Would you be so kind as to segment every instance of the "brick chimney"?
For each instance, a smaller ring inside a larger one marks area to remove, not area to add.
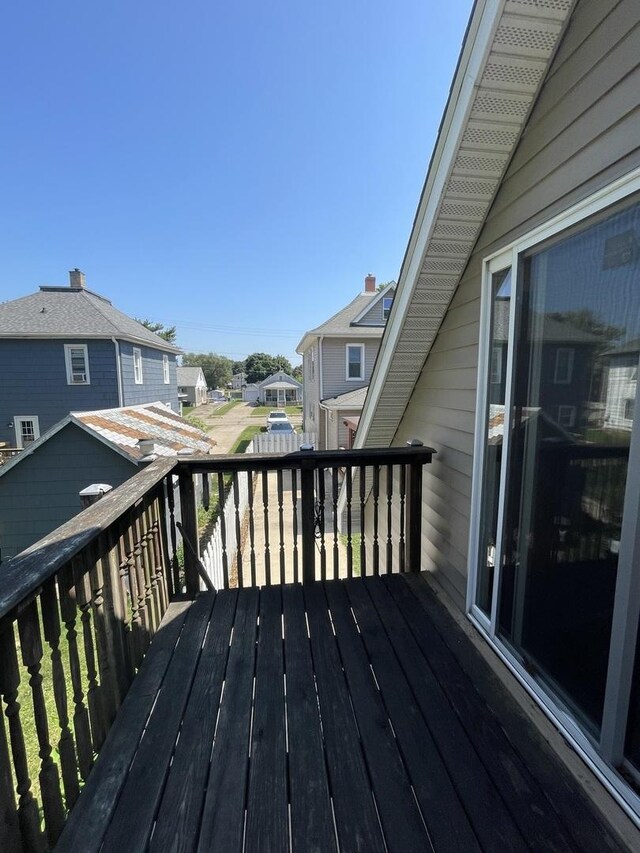
[[[75,289],[85,289],[86,283],[85,274],[77,268],[69,271],[70,284],[70,288]]]
[[[364,282],[365,286],[365,293],[374,293],[376,290],[376,280],[375,276],[369,273],[365,278]]]

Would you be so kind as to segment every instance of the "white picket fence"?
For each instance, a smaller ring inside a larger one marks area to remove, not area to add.
[[[294,433],[284,434],[283,433],[257,433],[245,452],[250,453],[285,453],[298,451],[302,445],[311,445],[317,447],[317,433]]]
[[[236,518],[236,509],[233,485],[227,495],[222,511],[219,515],[207,544],[202,549],[201,560],[216,589],[224,588],[222,525],[222,519],[224,518],[228,570],[231,575],[238,545]],[[237,477],[238,489],[238,509],[241,531],[248,503],[248,480],[246,475],[242,474]]]

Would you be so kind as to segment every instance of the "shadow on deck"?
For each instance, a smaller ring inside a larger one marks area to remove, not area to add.
[[[60,851],[274,851],[392,851],[591,851],[598,853],[620,849],[585,798],[420,576],[398,576],[224,591],[171,604],[56,848]]]

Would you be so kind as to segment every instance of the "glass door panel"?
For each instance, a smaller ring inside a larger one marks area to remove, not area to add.
[[[500,578],[498,631],[535,677],[546,683],[595,733],[601,724],[631,430],[633,426],[638,362],[640,354],[640,205],[634,206],[523,258],[516,334],[509,467],[505,512],[504,559]]]
[[[508,349],[508,337],[511,295],[511,267],[491,274],[491,300],[489,364],[487,399],[484,416],[485,434],[482,507],[480,517],[478,576],[476,592],[476,604],[486,615],[490,616],[496,558],[499,492],[505,417],[505,402]]]

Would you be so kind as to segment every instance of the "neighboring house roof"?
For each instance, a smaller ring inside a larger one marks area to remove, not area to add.
[[[302,388],[302,384],[289,375],[283,372],[278,372],[266,378],[259,383],[257,383],[260,389],[278,389],[294,388],[298,389]]]
[[[115,338],[134,342],[172,353],[180,353],[179,348],[167,342],[138,322],[115,308],[108,299],[84,288],[43,286],[36,293],[0,304],[0,338],[63,338],[78,339]]]
[[[391,444],[414,387],[472,251],[501,180],[512,157],[572,9],[574,0],[541,0],[537,2],[478,2],[474,5],[399,276],[393,310],[378,354],[357,435],[357,447]]]
[[[570,317],[563,318],[549,314],[535,316],[533,323],[536,328],[540,330],[540,338],[542,343],[603,344],[604,338],[575,324]],[[509,302],[505,300],[500,300],[495,303],[493,323],[493,339],[495,343],[508,341],[509,319]]]
[[[360,293],[346,306],[320,325],[313,329],[306,332],[296,348],[297,353],[302,354],[313,342],[316,337],[354,337],[354,324],[373,307],[373,305],[395,288],[395,283],[391,282],[382,291],[371,293]],[[378,338],[382,336],[384,329],[384,325],[364,325],[357,325],[357,337],[368,338]]]
[[[199,378],[200,379],[207,384],[201,367],[183,366],[177,366],[177,384],[182,387],[193,386],[195,387],[198,383]]]
[[[323,400],[320,405],[325,409],[338,410],[361,409],[364,403],[369,386],[365,386],[356,390],[347,392],[343,394]]]
[[[0,468],[0,477],[30,455],[67,425],[72,424],[82,429],[136,464],[149,454],[149,450],[141,450],[139,444],[141,440],[150,440],[154,442],[153,454],[160,456],[173,456],[186,451],[195,454],[210,454],[217,443],[204,432],[173,412],[161,402],[94,411],[71,413]]]

